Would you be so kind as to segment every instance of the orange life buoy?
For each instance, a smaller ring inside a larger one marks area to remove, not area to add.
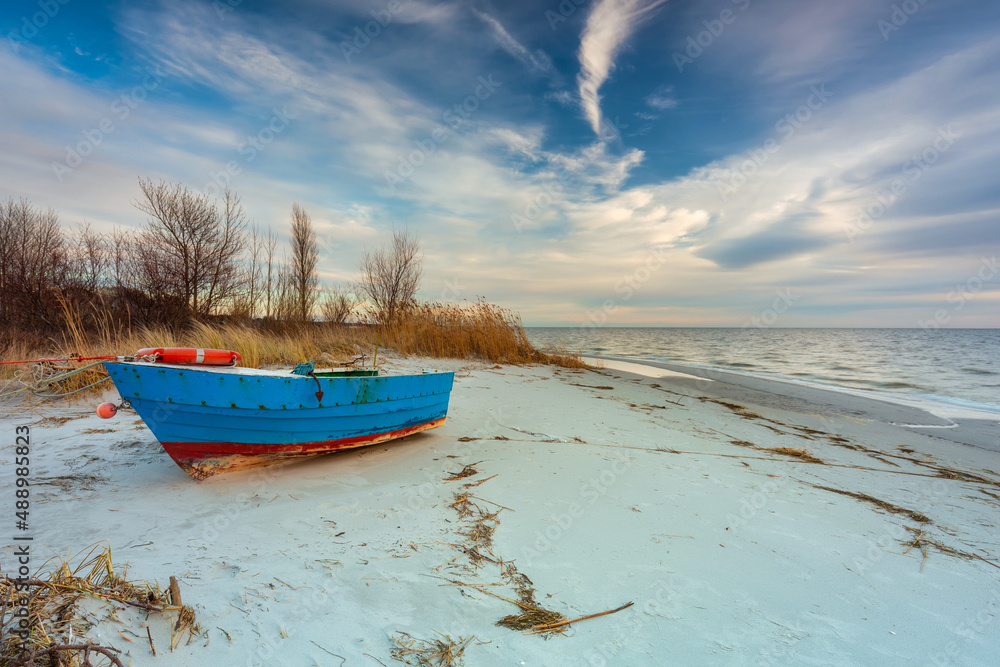
[[[145,348],[137,351],[134,356],[139,357],[154,357],[155,361],[172,364],[189,364],[223,366],[234,365],[241,360],[241,355],[237,352],[228,350],[191,348]]]

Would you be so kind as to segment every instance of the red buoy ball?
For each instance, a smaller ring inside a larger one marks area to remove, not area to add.
[[[97,415],[103,419],[108,419],[114,417],[117,411],[117,407],[113,403],[107,402],[99,405],[96,411]]]

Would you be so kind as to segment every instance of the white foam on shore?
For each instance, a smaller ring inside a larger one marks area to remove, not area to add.
[[[652,378],[677,377],[707,381],[711,382],[711,379],[665,369],[645,364],[620,361],[606,359],[593,357],[581,357],[584,362],[593,365],[612,370],[616,370],[627,372]]]
[[[675,366],[681,366],[708,372],[722,373],[765,381],[785,383],[809,388],[840,393],[918,409],[945,420],[966,419],[1000,421],[1000,413],[987,407],[953,398],[891,393],[846,387],[829,383],[776,376],[762,373],[687,364],[670,363]],[[623,361],[592,357],[582,357],[589,363],[602,363],[606,368],[620,370],[649,377],[682,377],[712,382],[710,378],[658,368],[655,361],[634,360]],[[926,428],[936,427],[953,428],[958,425],[940,425],[898,424],[903,427]]]

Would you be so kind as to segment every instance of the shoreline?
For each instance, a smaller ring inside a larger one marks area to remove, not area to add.
[[[861,390],[832,386],[826,387],[798,380],[757,375],[750,372],[741,372],[640,359],[603,355],[588,355],[583,358],[599,361],[625,362],[634,366],[646,366],[700,379],[709,382],[715,380],[762,394],[788,399],[793,398],[824,405],[829,409],[848,415],[860,416],[886,422],[893,426],[911,429],[929,436],[994,452],[1000,452],[1000,414],[994,416],[982,411],[973,411],[983,416],[948,416],[934,413],[926,401],[910,400],[904,395],[897,397],[882,392],[875,395],[867,395]],[[762,396],[756,400],[767,402]]]
[[[996,389],[1000,376],[1000,329],[943,329],[934,332],[912,329],[694,328],[656,328],[587,327],[575,329],[532,329],[529,337],[542,349],[548,346],[594,356],[614,356],[658,363],[674,363],[692,368],[711,369],[821,387],[868,396],[886,395],[893,401],[917,405],[945,417],[997,419],[1000,412]]]
[[[1000,605],[999,546],[994,525],[1000,502],[1000,456],[892,424],[916,409],[763,383],[753,388],[688,376],[647,377],[623,371],[389,357],[388,372],[415,372],[428,366],[457,372],[445,426],[398,441],[193,483],[131,413],[100,421],[89,404],[51,405],[2,417],[3,429],[30,426],[33,448],[32,526],[38,567],[45,544],[56,554],[77,553],[99,540],[110,540],[116,564],[129,563],[129,578],[160,581],[177,576],[185,604],[194,608],[204,633],[170,651],[170,623],[148,619],[158,652],[153,658],[140,618],[118,612],[125,625],[104,617],[108,607],[89,608],[96,622],[89,636],[117,647],[134,667],[197,664],[339,664],[392,664],[393,637],[473,637],[464,664],[788,664],[870,664],[873,654],[890,663],[940,661],[985,666],[1000,662],[993,615]],[[519,608],[488,593],[516,600],[519,593],[503,568],[512,565],[529,582],[537,603],[572,619],[635,603],[619,613],[574,624],[549,640],[495,625]],[[0,488],[13,488],[14,452],[6,444],[0,452]],[[489,529],[490,542],[471,541],[477,515]],[[462,518],[458,496],[467,492],[472,515]],[[12,544],[3,540],[3,568],[11,564]],[[134,644],[119,637],[120,629],[136,635]],[[484,559],[469,558],[470,544]]]

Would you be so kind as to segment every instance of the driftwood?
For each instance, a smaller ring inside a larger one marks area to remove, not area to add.
[[[58,644],[26,654],[10,665],[10,667],[35,667],[36,659],[46,656],[50,656],[49,664],[63,664],[58,653],[64,651],[74,651],[81,652],[83,661],[80,667],[91,667],[90,656],[91,652],[100,654],[106,657],[117,667],[125,667],[115,654],[121,652],[117,649],[91,644]]]
[[[592,614],[569,620],[565,620],[553,623],[537,625],[533,627],[532,631],[526,634],[533,634],[550,631],[556,628],[569,625],[576,622],[589,619],[612,614],[632,606],[633,602],[631,601],[615,609],[593,614]]]

